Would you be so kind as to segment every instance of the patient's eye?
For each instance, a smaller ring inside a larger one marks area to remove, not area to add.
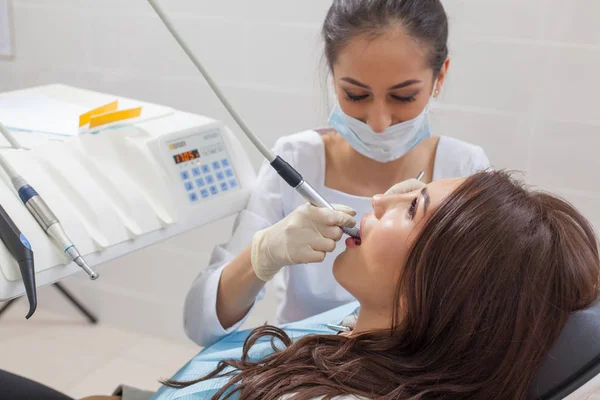
[[[409,215],[412,218],[410,219],[414,219],[416,214],[418,202],[418,197],[415,197],[411,203],[410,207],[408,211]]]

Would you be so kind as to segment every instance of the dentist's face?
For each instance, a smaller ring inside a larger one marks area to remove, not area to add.
[[[404,33],[403,28],[390,28],[386,33],[375,38],[358,36],[352,40],[339,54],[333,67],[335,91],[341,108],[348,115],[368,124],[377,133],[383,132],[389,126],[415,118],[422,112],[432,93],[441,88],[449,62],[444,64],[435,88],[434,83],[433,71],[428,65],[426,48]]]
[[[368,214],[361,220],[361,243],[360,247],[350,246],[335,260],[333,272],[337,281],[364,305],[379,309],[383,312],[391,312],[393,307],[393,298],[403,269],[414,241],[418,239],[425,223],[441,204],[464,180],[460,179],[437,180],[423,188],[408,193],[385,195],[377,195],[373,197],[373,213]]]

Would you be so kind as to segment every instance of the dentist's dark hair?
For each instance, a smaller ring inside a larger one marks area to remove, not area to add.
[[[447,197],[428,219],[415,239],[405,264],[398,267],[400,271],[395,298],[388,300],[395,309],[395,319],[389,328],[347,337],[336,335],[314,335],[304,337],[295,342],[281,329],[270,326],[256,328],[245,342],[241,359],[221,361],[215,371],[192,382],[166,381],[167,386],[180,388],[218,376],[229,376],[229,380],[211,399],[226,399],[238,392],[241,399],[279,400],[283,395],[291,394],[290,400],[306,400],[321,396],[328,400],[338,395],[356,395],[375,400],[469,399],[485,400],[524,400],[541,362],[561,332],[572,312],[589,307],[598,297],[600,266],[597,238],[590,223],[570,204],[552,195],[530,190],[503,172],[481,172],[469,178]],[[264,338],[274,340],[277,348],[274,353],[262,359],[252,358],[252,346]]]
[[[417,43],[425,50],[428,65],[433,69],[434,77],[437,77],[448,55],[448,21],[446,13],[440,0],[334,0],[328,12],[322,28],[322,35],[325,45],[325,56],[331,72],[339,54],[351,40],[357,37],[364,36],[375,38],[387,32],[391,28],[401,28]]]

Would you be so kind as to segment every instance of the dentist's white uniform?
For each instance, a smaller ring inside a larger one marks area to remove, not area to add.
[[[217,290],[221,274],[226,265],[251,243],[254,233],[266,228],[281,220],[305,201],[265,162],[258,175],[257,181],[246,208],[240,212],[236,220],[231,240],[227,243],[216,247],[212,254],[209,266],[201,272],[193,284],[186,299],[184,315],[185,330],[189,338],[201,346],[207,346],[239,328],[245,318],[227,330],[222,327],[216,313]],[[274,280],[283,297],[274,324],[284,323],[300,320],[355,300],[334,278],[331,268],[335,259],[346,247],[342,239],[333,253],[328,253],[322,263],[295,265],[282,269]],[[311,183],[331,204],[343,204],[357,210],[356,221],[360,220],[365,214],[372,211],[371,198],[350,195],[324,186],[325,166],[324,142],[316,131],[306,131],[294,135],[283,137],[277,141],[273,150],[301,173],[306,181]],[[489,167],[489,162],[482,148],[448,137],[441,136],[439,142],[434,163],[433,180],[455,177],[465,177]],[[264,296],[264,288],[256,299],[261,300]]]

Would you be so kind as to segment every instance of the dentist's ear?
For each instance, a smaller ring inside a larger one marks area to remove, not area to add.
[[[435,80],[434,85],[432,89],[432,97],[437,98],[439,95],[442,87],[445,81],[450,65],[450,58],[448,57],[443,64],[439,74]]]
[[[426,184],[414,178],[412,178],[401,182],[394,185],[389,189],[385,193],[385,195],[396,194],[402,194],[407,193],[421,189],[427,186]]]

